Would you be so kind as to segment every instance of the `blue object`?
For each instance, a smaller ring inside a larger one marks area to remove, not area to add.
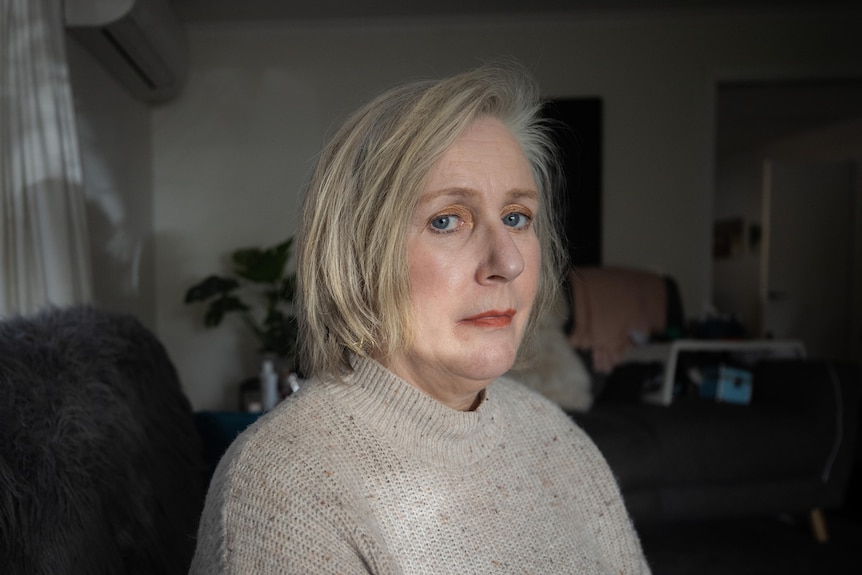
[[[720,366],[716,368],[708,368],[703,371],[703,379],[700,386],[700,397],[708,399],[712,399],[716,401],[740,404],[749,404],[752,396],[752,375],[750,371],[724,366]]]

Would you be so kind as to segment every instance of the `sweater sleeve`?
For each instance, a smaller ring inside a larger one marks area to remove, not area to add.
[[[272,457],[276,451],[251,442],[237,441],[221,462],[211,484],[199,529],[197,546],[190,573],[194,575],[231,574],[305,574],[309,573],[359,575],[391,573],[387,566],[378,564],[381,553],[375,548],[377,539],[368,533],[368,526],[361,524],[355,508],[332,479],[316,469],[314,464],[281,451],[282,459]]]

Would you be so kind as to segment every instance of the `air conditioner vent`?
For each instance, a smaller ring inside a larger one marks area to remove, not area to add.
[[[188,55],[185,33],[168,0],[65,0],[66,26],[71,35],[90,51],[133,95],[148,102],[163,102],[179,93],[187,75]]]

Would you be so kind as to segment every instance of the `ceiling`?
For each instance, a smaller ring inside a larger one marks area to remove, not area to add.
[[[858,3],[850,0],[464,0],[170,0],[182,20],[188,22],[205,22],[255,20],[308,20],[440,16],[563,13],[595,13],[628,11],[641,12],[686,10],[773,9],[826,8],[832,6],[850,6]]]

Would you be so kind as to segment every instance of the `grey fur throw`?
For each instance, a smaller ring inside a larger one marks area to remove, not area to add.
[[[194,537],[204,496],[202,451],[188,400],[183,393],[173,364],[156,338],[133,317],[85,307],[74,307],[0,321],[0,571],[6,575],[73,574],[186,574],[194,546]]]

